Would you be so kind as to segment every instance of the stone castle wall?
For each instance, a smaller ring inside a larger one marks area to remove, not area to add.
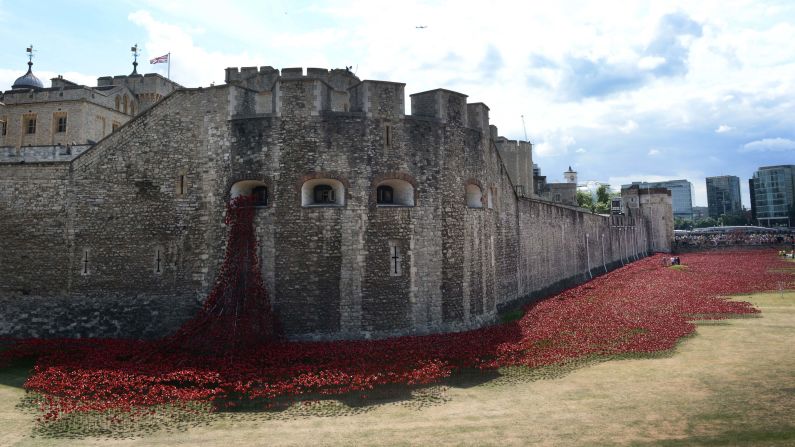
[[[549,203],[517,197],[488,127],[487,110],[466,103],[466,96],[441,89],[412,96],[412,115],[402,116],[403,84],[364,81],[343,91],[323,79],[298,76],[274,79],[270,86],[272,112],[262,112],[261,91],[235,85],[177,91],[68,164],[0,164],[0,229],[6,236],[0,244],[0,336],[78,336],[153,337],[166,334],[195,312],[217,275],[225,247],[224,209],[235,183],[254,180],[268,187],[268,206],[258,208],[255,223],[261,247],[263,274],[275,309],[288,336],[295,338],[362,338],[468,329],[495,322],[499,310],[574,284],[645,254],[649,245],[646,227],[629,218],[608,218]],[[339,206],[302,206],[304,182],[328,178],[344,186],[344,199]],[[413,187],[414,206],[385,206],[376,204],[375,187],[383,181],[400,181]],[[479,208],[468,206],[467,188],[476,185],[483,193]],[[349,103],[349,111],[335,110],[334,93]],[[346,86],[343,72],[332,82]]]

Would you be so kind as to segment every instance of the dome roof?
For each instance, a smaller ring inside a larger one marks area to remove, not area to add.
[[[16,80],[12,86],[12,89],[33,88],[44,88],[43,84],[32,72],[32,62],[28,62],[29,67],[27,73]]]

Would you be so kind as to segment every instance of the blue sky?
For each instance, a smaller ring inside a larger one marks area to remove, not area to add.
[[[787,1],[526,2],[404,1],[286,1],[221,3],[205,0],[31,2],[0,0],[0,88],[7,89],[26,68],[25,47],[32,43],[36,50],[34,72],[45,81],[59,73],[68,79],[94,86],[98,76],[130,73],[130,46],[137,43],[142,50],[140,71],[165,73],[166,65],[148,65],[149,58],[172,52],[172,78],[189,87],[221,83],[227,66],[321,67],[334,68],[352,66],[360,78],[405,82],[407,94],[442,87],[468,94],[470,102],[484,102],[491,108],[491,122],[508,138],[524,139],[522,117],[535,148],[534,159],[552,182],[570,165],[579,172],[579,181],[596,180],[616,186],[633,181],[685,178],[694,183],[697,205],[706,205],[704,177],[715,175],[739,175],[747,207],[747,180],[758,166],[795,163],[795,2]]]

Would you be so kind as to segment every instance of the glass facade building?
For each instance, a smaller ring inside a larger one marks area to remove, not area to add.
[[[751,192],[753,199],[754,215],[759,225],[768,226],[791,226],[795,224],[795,165],[778,165],[758,168],[750,182]]]
[[[736,215],[742,213],[742,208],[740,190],[740,179],[736,176],[716,176],[716,177],[706,177],[706,186],[708,206],[708,213],[710,217],[717,218],[723,215]]]
[[[691,183],[687,180],[675,180],[656,182],[632,182],[632,185],[637,185],[642,189],[653,188],[668,188],[671,192],[672,202],[674,218],[679,218],[689,220],[693,220],[693,213],[694,191]],[[631,185],[622,185],[622,189],[631,186]]]

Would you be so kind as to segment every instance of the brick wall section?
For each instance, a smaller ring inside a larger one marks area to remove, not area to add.
[[[468,107],[480,115],[468,119],[465,95],[441,90],[430,94],[441,108],[424,116],[397,116],[403,100],[401,83],[370,83],[358,88],[367,88],[367,111],[331,112],[332,104],[316,101],[318,81],[294,74],[275,83],[278,111],[257,114],[256,91],[232,85],[176,92],[70,163],[35,166],[0,165],[0,230],[10,237],[3,239],[0,275],[0,334],[18,336],[106,336],[153,337],[167,333],[191,315],[211,288],[223,256],[227,230],[223,224],[224,210],[232,185],[241,180],[258,180],[269,187],[269,206],[258,209],[255,222],[262,260],[262,271],[275,310],[288,336],[301,339],[378,337],[468,329],[495,322],[499,309],[517,305],[637,258],[647,247],[646,227],[540,201],[517,198],[484,118],[487,107]],[[302,207],[301,188],[305,180],[336,179],[345,186],[344,206]],[[373,187],[388,177],[414,184],[415,207],[386,207],[375,204]],[[465,189],[467,183],[480,185],[484,194],[483,208],[467,207]],[[400,248],[400,276],[392,276],[391,242]],[[183,196],[176,192],[177,176],[185,174],[188,190]],[[385,144],[385,125],[390,125],[391,144]],[[157,253],[161,253],[162,273],[156,273]],[[88,274],[81,272],[88,252]],[[491,208],[485,197],[491,191]]]

